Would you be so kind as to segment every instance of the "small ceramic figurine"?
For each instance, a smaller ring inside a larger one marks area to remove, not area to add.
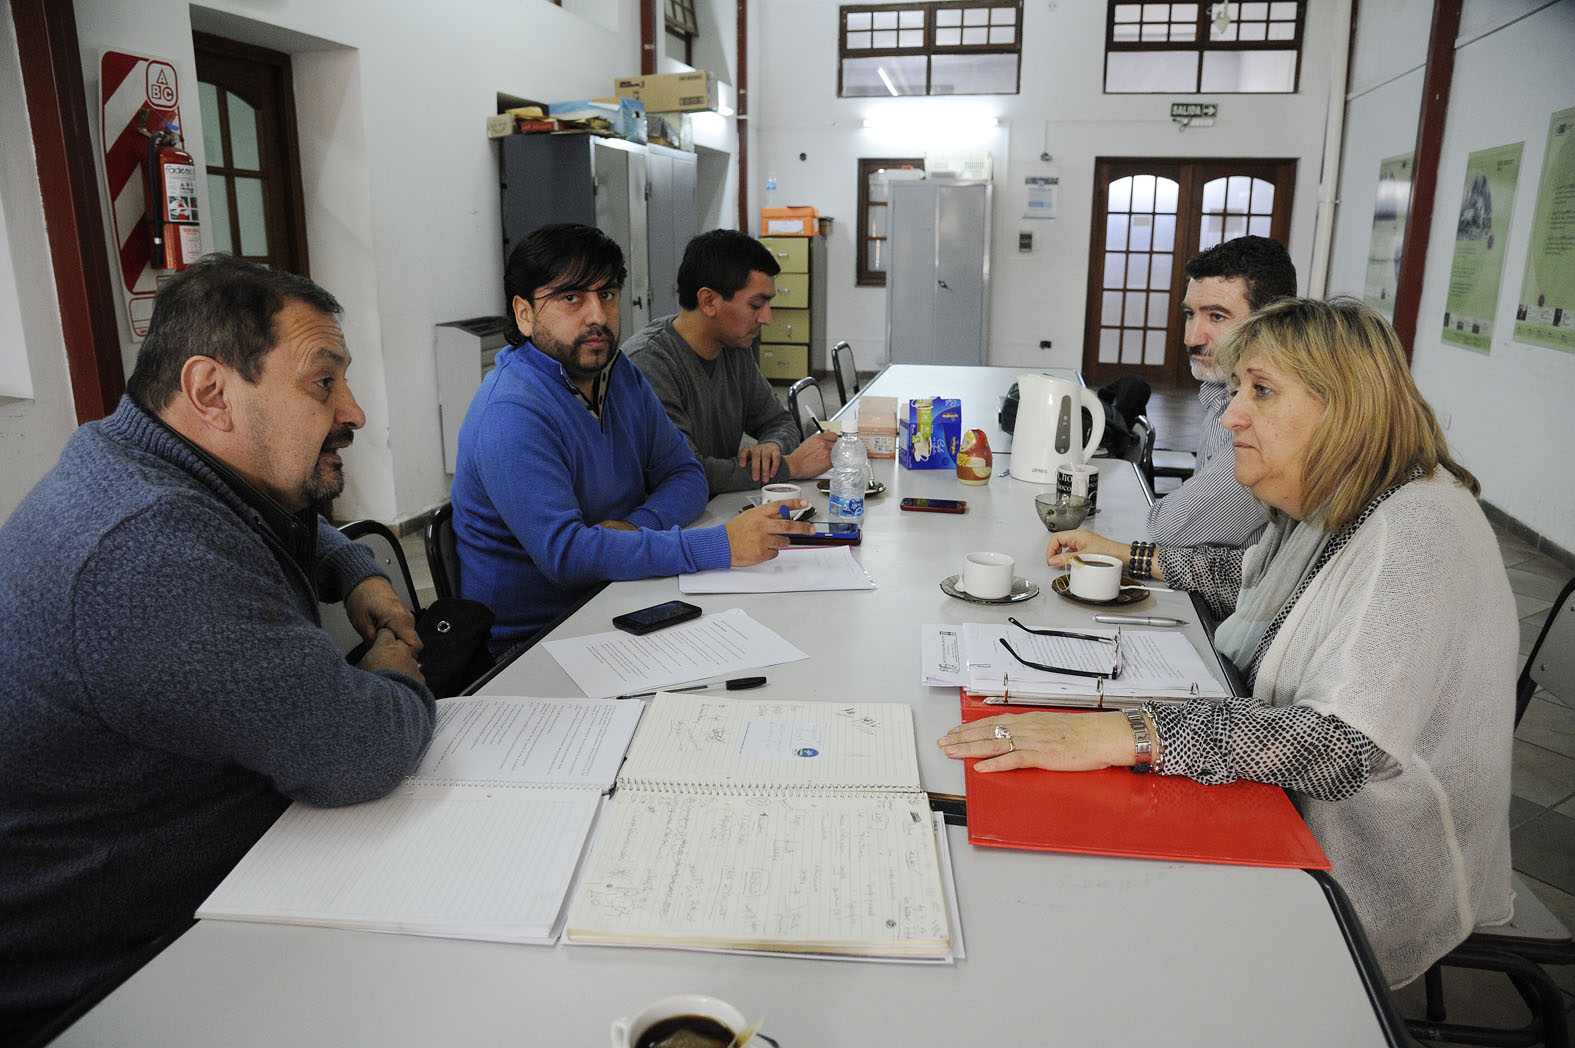
[[[982,485],[988,483],[993,470],[991,449],[986,434],[981,429],[972,429],[964,433],[961,440],[957,458],[956,474],[959,481],[965,484]]]

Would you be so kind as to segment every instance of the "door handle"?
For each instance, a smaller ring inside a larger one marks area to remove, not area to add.
[[[947,284],[944,280],[937,280],[937,283],[940,288],[949,290],[949,286]]]

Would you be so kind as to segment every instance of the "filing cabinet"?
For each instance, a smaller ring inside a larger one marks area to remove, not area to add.
[[[826,242],[824,237],[779,236],[760,238],[782,268],[775,279],[776,295],[772,302],[772,322],[762,331],[759,348],[759,363],[766,378],[779,381],[793,381],[811,374],[813,370],[829,370],[830,366],[825,320],[826,296]]]

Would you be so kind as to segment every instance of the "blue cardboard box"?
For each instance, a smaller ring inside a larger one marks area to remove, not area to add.
[[[934,397],[916,399],[906,402],[898,421],[898,461],[904,468],[917,470],[928,469],[955,470],[961,434],[960,399]]]

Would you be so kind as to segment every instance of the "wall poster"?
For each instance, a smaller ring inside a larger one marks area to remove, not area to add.
[[[1575,107],[1553,113],[1542,169],[1523,284],[1514,325],[1514,340],[1575,353]]]
[[[1411,195],[1413,154],[1409,152],[1380,161],[1378,186],[1374,209],[1374,218],[1364,285],[1364,300],[1392,321],[1406,223]]]
[[[1469,153],[1457,225],[1454,253],[1443,321],[1442,340],[1483,353],[1490,352],[1501,282],[1506,238],[1512,213],[1524,142]]]

